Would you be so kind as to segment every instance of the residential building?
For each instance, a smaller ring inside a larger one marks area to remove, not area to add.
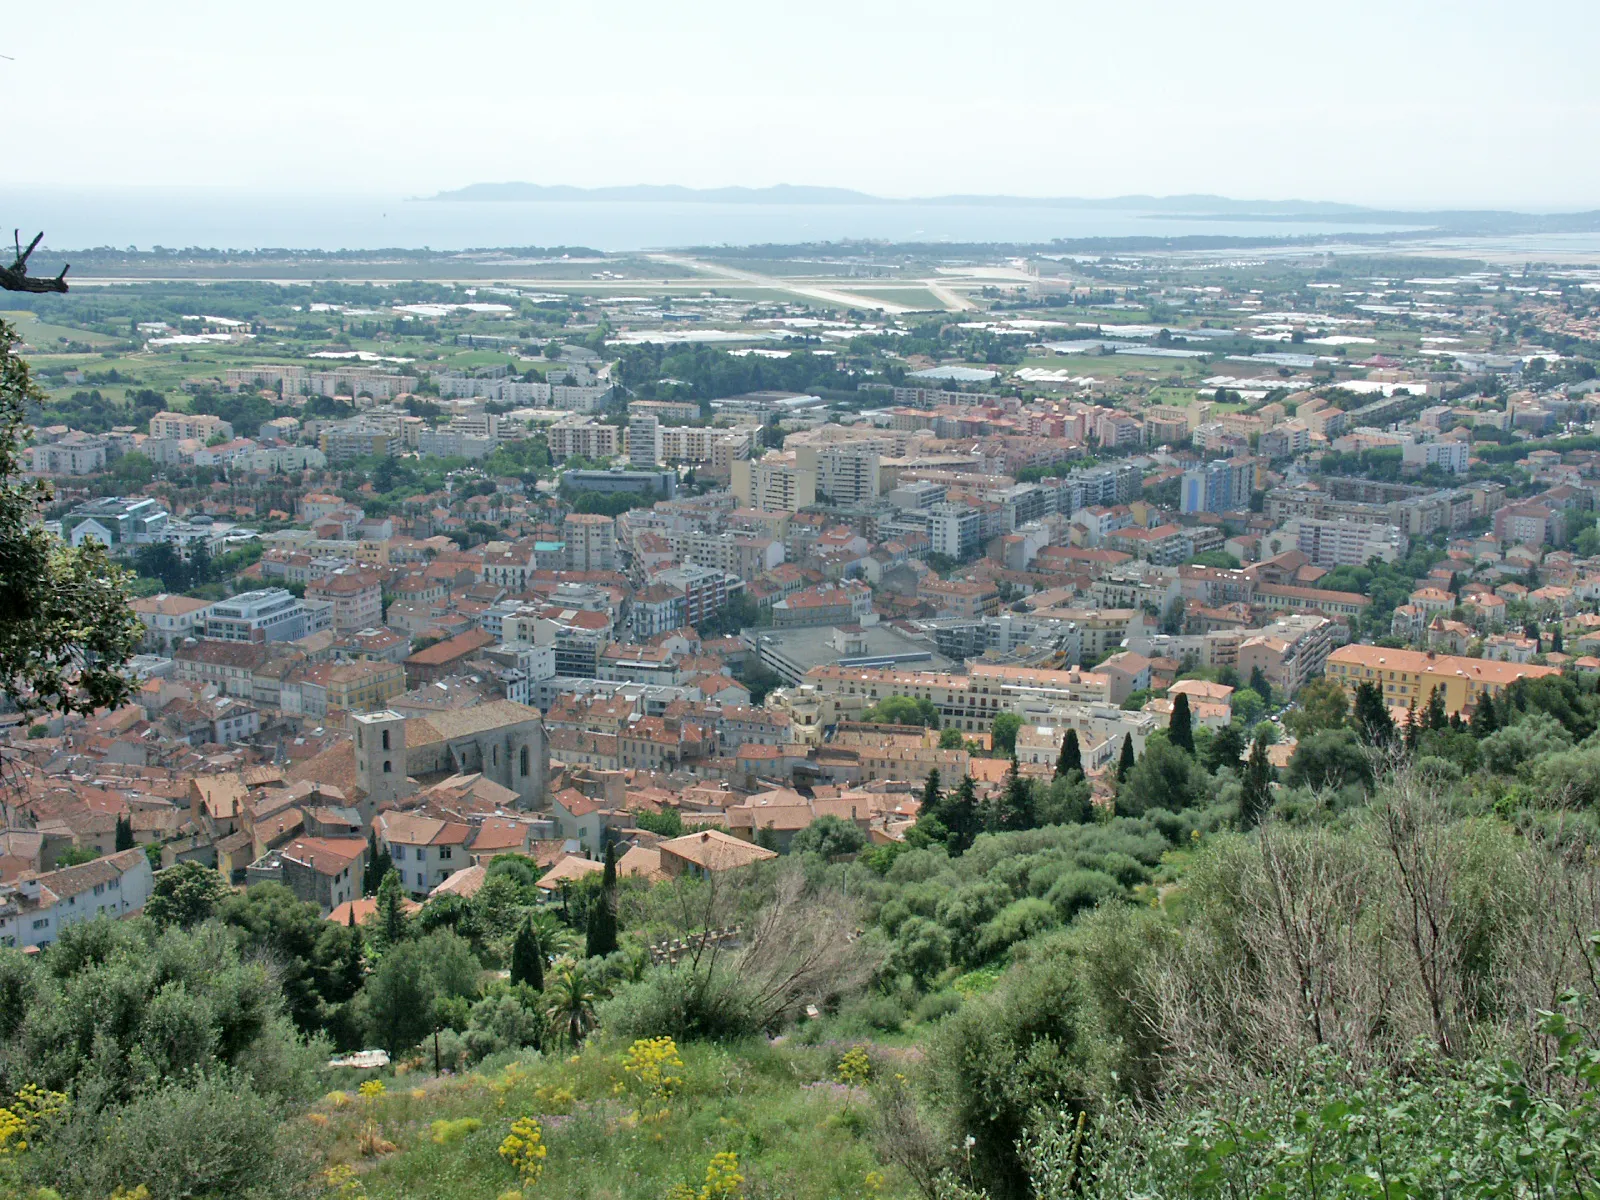
[[[1368,681],[1381,686],[1386,702],[1393,707],[1407,707],[1414,700],[1419,707],[1427,704],[1435,688],[1441,691],[1447,715],[1472,710],[1482,694],[1496,695],[1518,679],[1560,674],[1556,667],[1442,655],[1429,651],[1399,650],[1360,644],[1344,645],[1328,655],[1326,675],[1340,684],[1353,699],[1357,685]]]
[[[612,571],[617,569],[617,549],[616,524],[613,518],[599,514],[570,513],[563,520],[563,537],[566,569],[572,571]]]
[[[1456,474],[1465,474],[1469,468],[1470,443],[1466,441],[1444,440],[1405,444],[1402,448],[1402,461],[1404,465],[1422,468],[1434,466]]]
[[[124,918],[141,913],[153,889],[153,870],[144,849],[138,848],[101,857],[94,861],[41,874],[26,872],[13,884],[0,887],[0,944],[21,949],[42,947],[54,943],[67,926],[99,917]]]
[[[129,605],[146,630],[142,646],[147,651],[168,655],[186,639],[203,635],[213,602],[184,596],[163,593],[153,596],[135,598]]]
[[[471,865],[467,851],[471,830],[467,824],[445,821],[411,812],[385,811],[378,814],[373,824],[379,846],[390,854],[403,888],[414,897],[424,897],[456,871]]]
[[[214,640],[238,642],[263,642],[295,640],[328,626],[324,623],[312,628],[317,622],[307,605],[284,588],[267,588],[243,592],[228,599],[214,603],[206,621],[206,636]],[[318,612],[326,616],[327,610],[319,606]]]
[[[87,540],[93,539],[112,549],[121,550],[127,547],[149,544],[163,540],[171,516],[155,499],[128,497],[106,497],[84,502],[74,507],[62,521],[63,533],[74,547],[80,546]]]
[[[106,466],[108,444],[105,439],[78,431],[73,431],[58,440],[50,442],[39,442],[30,447],[31,469],[35,474],[54,476],[72,476],[88,474],[103,470]]]
[[[204,443],[220,438],[225,441],[233,439],[234,431],[230,423],[214,415],[165,411],[152,416],[149,425],[149,434],[152,438],[165,439],[195,439]]]
[[[799,465],[797,452],[770,451],[760,460],[736,460],[731,465],[732,490],[740,506],[763,512],[796,512],[817,503],[817,472]]]
[[[656,415],[648,412],[630,412],[627,436],[627,447],[629,466],[638,469],[653,469],[662,459],[659,433],[660,423]]]
[[[344,636],[378,625],[382,618],[382,580],[376,571],[347,567],[335,570],[306,584],[305,597],[309,600],[325,601],[331,605],[331,628],[337,635]]]
[[[1281,531],[1284,548],[1292,547],[1305,555],[1317,566],[1364,565],[1374,556],[1387,564],[1405,557],[1409,550],[1409,538],[1395,525],[1355,525],[1336,520],[1320,520],[1306,517],[1294,519],[1286,523]],[[1275,546],[1279,536],[1275,534],[1267,541]]]
[[[933,552],[960,562],[974,557],[981,549],[983,537],[983,519],[980,511],[964,505],[945,503],[937,503],[929,508],[929,533]]]

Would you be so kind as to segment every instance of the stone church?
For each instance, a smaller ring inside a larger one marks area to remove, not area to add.
[[[420,787],[453,775],[476,773],[517,793],[520,808],[545,809],[549,766],[548,746],[539,709],[511,701],[495,701],[464,709],[409,718],[388,710],[351,716],[356,786],[367,795],[363,806],[369,815],[385,802],[396,801]]]

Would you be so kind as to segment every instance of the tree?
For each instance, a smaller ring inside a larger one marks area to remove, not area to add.
[[[145,905],[145,914],[159,926],[188,929],[212,917],[220,904],[230,893],[227,883],[218,872],[199,863],[190,861],[179,864],[157,874],[150,898]]]
[[[1191,755],[1195,754],[1189,701],[1186,693],[1180,692],[1174,700],[1168,730],[1168,738],[1171,744]]]
[[[991,743],[994,750],[1010,755],[1014,753],[1016,739],[1022,725],[1021,717],[1015,713],[1003,712],[994,717],[991,727]]]
[[[374,918],[376,925],[375,934],[383,950],[387,951],[406,939],[409,933],[409,920],[404,908],[404,895],[398,872],[392,868],[385,873],[377,891]]]
[[[1131,740],[1131,733],[1125,733],[1119,757],[1117,776],[1119,782],[1126,780],[1135,765],[1135,753]]]
[[[616,885],[615,842],[607,844],[600,894],[589,908],[586,935],[586,958],[604,957],[617,950]]]
[[[594,1027],[596,993],[586,970],[578,964],[569,964],[557,972],[553,982],[546,993],[549,998],[546,1014],[553,1034],[576,1048]]]
[[[1212,781],[1191,755],[1164,739],[1153,739],[1147,743],[1145,752],[1119,787],[1116,802],[1118,813],[1138,817],[1153,808],[1178,812],[1195,805],[1206,797]]]
[[[680,812],[676,807],[666,806],[658,812],[641,811],[634,820],[638,828],[654,833],[664,838],[673,838],[683,835],[684,828]]]
[[[1254,691],[1268,704],[1272,703],[1273,689],[1261,666],[1257,665],[1252,669],[1249,682],[1250,689]]]
[[[933,728],[938,726],[940,718],[937,708],[927,699],[896,695],[888,697],[863,712],[862,722],[917,726]]]
[[[1205,768],[1213,773],[1224,767],[1238,769],[1245,752],[1246,741],[1238,726],[1230,722],[1218,730],[1212,739],[1204,759]]]
[[[1394,739],[1394,726],[1381,690],[1381,685],[1372,681],[1364,681],[1357,686],[1353,711],[1353,721],[1363,740],[1369,745],[1381,747],[1388,746]]]
[[[388,949],[362,991],[372,1038],[392,1054],[415,1045],[438,1026],[444,1003],[473,999],[477,994],[482,968],[466,941],[445,929],[394,945]]]
[[[1073,772],[1082,773],[1082,759],[1078,736],[1075,729],[1068,729],[1063,738],[1055,770],[1055,778],[1065,778]]]
[[[838,856],[857,853],[866,846],[866,836],[855,823],[830,814],[819,817],[795,836],[791,844],[791,852],[798,854],[813,853],[827,861]]]
[[[1367,751],[1353,729],[1341,729],[1314,734],[1300,740],[1286,772],[1285,782],[1292,787],[1328,788],[1338,790],[1351,783],[1358,783],[1370,788],[1373,777],[1373,767]]]
[[[962,749],[965,743],[962,732],[953,726],[941,730],[938,744],[940,749]]]
[[[1271,783],[1274,772],[1268,758],[1266,737],[1258,735],[1252,744],[1249,756],[1243,773],[1239,822],[1242,829],[1254,828],[1270,808],[1272,803]]]
[[[111,564],[106,548],[91,538],[75,549],[46,531],[38,516],[53,501],[53,490],[47,481],[23,478],[26,406],[46,402],[32,380],[27,362],[11,349],[22,340],[10,324],[0,320],[0,693],[24,715],[45,711],[89,715],[98,709],[119,707],[131,695],[133,683],[122,668],[142,640],[144,629],[129,607],[126,571]]]
[[[955,790],[945,798],[938,815],[948,832],[947,851],[953,857],[959,857],[969,849],[981,829],[982,821],[973,778],[965,774]]]
[[[1344,690],[1336,681],[1322,676],[1304,685],[1296,697],[1296,707],[1283,718],[1285,726],[1298,738],[1323,730],[1340,728],[1344,725],[1349,706]]]
[[[1482,740],[1499,729],[1498,715],[1492,694],[1486,690],[1481,692],[1472,716],[1470,728],[1474,737]]]
[[[132,849],[136,846],[132,827],[131,814],[123,814],[116,817],[115,836],[115,851],[120,852]]]
[[[919,814],[935,814],[943,803],[940,775],[936,767],[930,770],[926,778],[923,790],[920,797]]]
[[[367,861],[363,871],[362,896],[370,896],[376,894],[383,881],[393,869],[392,859],[387,849],[380,849],[375,830],[369,832],[369,844]]]
[[[1424,723],[1424,728],[1431,731],[1444,730],[1449,723],[1445,705],[1444,695],[1441,687],[1435,686],[1431,690],[1428,698]]]
[[[996,827],[1002,831],[1014,832],[1035,828],[1037,823],[1031,783],[1020,776],[1020,764],[1013,753],[1005,785],[1000,795],[995,817]]]
[[[544,991],[544,975],[545,955],[530,919],[525,919],[519,928],[513,943],[510,966],[510,979],[513,984],[525,985],[535,991],[540,992]]]

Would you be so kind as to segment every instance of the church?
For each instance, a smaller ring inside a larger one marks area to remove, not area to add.
[[[397,803],[420,788],[457,774],[478,774],[515,792],[521,809],[545,809],[550,755],[540,710],[503,699],[464,709],[409,718],[389,710],[351,715],[352,738],[306,761],[290,772],[290,776],[338,786],[351,793],[347,799],[368,821],[382,805]]]

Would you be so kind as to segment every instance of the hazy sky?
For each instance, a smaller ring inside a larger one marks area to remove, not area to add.
[[[1162,0],[1117,4],[1070,1],[730,3],[726,0],[426,3],[356,0],[240,5],[61,1],[17,9],[1,34],[0,93],[14,133],[5,182],[20,184],[237,185],[278,190],[417,194],[491,179],[578,184],[829,184],[896,196],[968,192],[1087,196],[1202,191],[1251,198],[1308,198],[1406,206],[1600,207],[1600,4],[1596,0],[1248,2],[1220,6]]]

